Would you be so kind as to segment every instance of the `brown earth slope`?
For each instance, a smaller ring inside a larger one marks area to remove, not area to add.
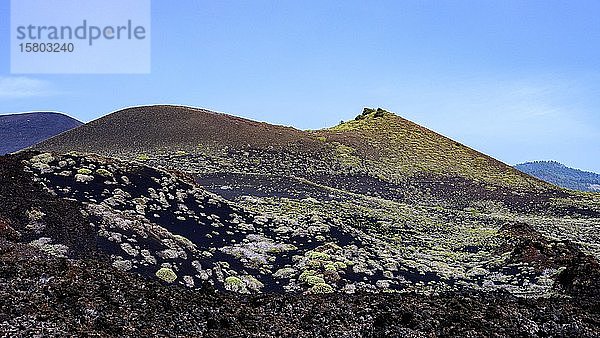
[[[317,141],[304,132],[290,127],[277,126],[202,109],[179,106],[156,105],[158,106],[145,106],[125,109],[102,117],[87,124],[81,128],[38,144],[34,148],[39,150],[48,149],[61,152],[76,151],[110,154],[131,152],[146,153],[182,150],[193,150],[199,145],[214,145],[236,147],[250,146],[258,148],[281,148],[298,146],[315,147]]]
[[[507,165],[443,136],[386,111],[367,109],[354,120],[328,129],[317,131],[303,131],[292,128],[267,124],[201,109],[177,106],[148,106],[127,109],[110,114],[79,128],[36,145],[35,150],[64,152],[73,151],[97,153],[104,155],[134,158],[140,155],[162,155],[180,152],[194,154],[211,150],[251,150],[300,154],[303,158],[312,157],[320,159],[331,158],[337,163],[354,170],[359,170],[390,181],[402,180],[416,174],[427,174],[455,176],[509,186],[530,189],[545,189],[547,185],[520,172]]]

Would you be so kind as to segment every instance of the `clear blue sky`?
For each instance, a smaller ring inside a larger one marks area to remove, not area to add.
[[[364,106],[383,107],[495,157],[510,164],[528,160],[554,159],[574,167],[600,172],[600,1],[321,1],[178,1],[156,0],[152,3],[152,72],[148,75],[85,75],[21,76],[9,75],[9,55],[8,0],[0,0],[0,113],[55,109],[87,121],[126,106],[160,103],[169,103],[204,107],[254,119],[306,129],[323,128],[354,117]]]

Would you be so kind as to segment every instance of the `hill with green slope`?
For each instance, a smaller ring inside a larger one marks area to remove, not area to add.
[[[376,109],[365,108],[355,119],[327,129],[316,132],[329,140],[340,143],[355,149],[356,155],[364,159],[391,178],[401,179],[407,176],[425,173],[450,176],[456,176],[514,187],[525,188],[545,188],[544,184],[523,174],[499,161],[439,134],[380,108]]]

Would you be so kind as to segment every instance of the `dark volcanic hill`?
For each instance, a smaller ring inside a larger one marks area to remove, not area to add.
[[[12,114],[6,115],[0,115],[0,155],[17,151],[25,148],[83,124],[79,121],[61,113],[45,112],[35,112],[33,113]]]
[[[556,185],[565,188],[582,191],[600,191],[600,174],[570,168],[556,161],[535,161],[515,165],[516,169],[545,181]]]
[[[200,145],[214,145],[236,147],[248,145],[263,148],[282,148],[296,145],[309,147],[317,143],[305,133],[289,127],[277,126],[201,109],[178,106],[143,106],[122,110],[97,119],[76,130],[38,145],[36,149],[51,149],[59,151],[84,151],[105,154],[128,153],[148,153],[195,149]]]

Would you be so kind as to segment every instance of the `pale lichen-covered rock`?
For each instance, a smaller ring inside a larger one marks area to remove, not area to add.
[[[138,255],[138,250],[132,247],[132,245],[128,243],[123,243],[120,245],[122,250],[124,251],[129,255],[134,257]]]
[[[131,183],[128,177],[126,176],[122,176],[121,178],[122,182],[126,185],[129,185]]]
[[[254,277],[250,275],[245,275],[240,277],[240,278],[244,283],[246,286],[246,288],[250,290],[255,292],[259,292],[264,286],[264,284]]]
[[[47,237],[42,237],[29,243],[31,245],[51,255],[58,257],[66,258],[68,253],[69,249],[66,245],[60,244],[52,244],[52,239]]]
[[[133,265],[131,261],[129,260],[125,260],[119,259],[115,261],[114,261],[112,265],[114,267],[120,270],[124,271],[128,271],[132,269]]]
[[[94,180],[94,176],[82,174],[79,173],[75,175],[75,180],[78,182],[85,183],[90,182]]]
[[[33,164],[38,163],[48,164],[56,159],[49,153],[43,153],[32,157],[29,161],[29,162]]]
[[[278,270],[273,274],[274,279],[275,278],[281,279],[286,278],[284,279],[291,278],[295,273],[296,275],[297,270],[293,268],[282,268]]]
[[[193,277],[187,275],[183,277],[184,283],[186,287],[190,288],[194,288],[195,285]]]
[[[245,284],[240,278],[232,276],[225,278],[224,285],[225,289],[229,291],[240,293],[248,293],[248,291]]]
[[[157,264],[156,258],[153,256],[152,255],[149,250],[145,249],[144,249],[140,251],[145,263],[152,264],[152,265]]]

